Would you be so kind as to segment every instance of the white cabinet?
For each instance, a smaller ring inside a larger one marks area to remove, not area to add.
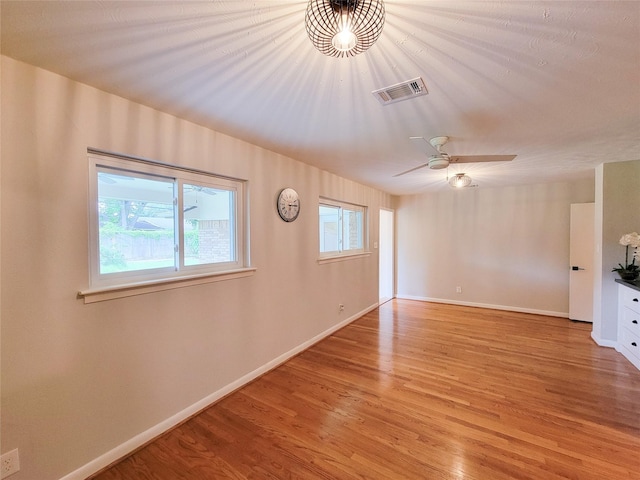
[[[640,291],[632,287],[620,282],[618,286],[618,341],[619,351],[640,370]]]

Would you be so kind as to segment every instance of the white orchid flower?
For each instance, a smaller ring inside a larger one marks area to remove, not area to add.
[[[624,246],[630,246],[636,248],[640,246],[640,235],[636,232],[632,232],[626,234],[622,236],[619,243]]]

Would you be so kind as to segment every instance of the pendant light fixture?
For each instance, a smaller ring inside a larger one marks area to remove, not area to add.
[[[385,18],[384,4],[382,0],[309,0],[305,17],[306,30],[311,41],[316,48],[325,55],[336,57],[354,56],[367,50],[377,41],[383,29]]]
[[[458,188],[468,187],[472,181],[471,177],[463,173],[457,173],[447,181],[451,187]]]

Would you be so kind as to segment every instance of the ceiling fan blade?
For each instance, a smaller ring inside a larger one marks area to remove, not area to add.
[[[417,150],[422,153],[431,153],[432,149],[432,147],[428,141],[424,137],[420,137],[412,136],[414,137],[409,137],[410,140]]]
[[[429,164],[430,163],[426,163],[408,170],[392,176],[395,177],[401,176],[414,171],[428,166]]]
[[[517,155],[479,155],[457,156],[449,156],[449,160],[451,164],[458,163],[468,163],[489,162],[510,161],[514,159]]]

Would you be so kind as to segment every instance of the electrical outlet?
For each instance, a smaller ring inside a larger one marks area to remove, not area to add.
[[[461,292],[462,294],[462,290],[461,286],[456,286],[456,293],[460,294]]]
[[[344,304],[339,304],[339,310],[340,312],[344,311]]]
[[[19,449],[15,449],[4,454],[0,458],[0,479],[3,479],[12,475],[20,470],[18,450]]]

